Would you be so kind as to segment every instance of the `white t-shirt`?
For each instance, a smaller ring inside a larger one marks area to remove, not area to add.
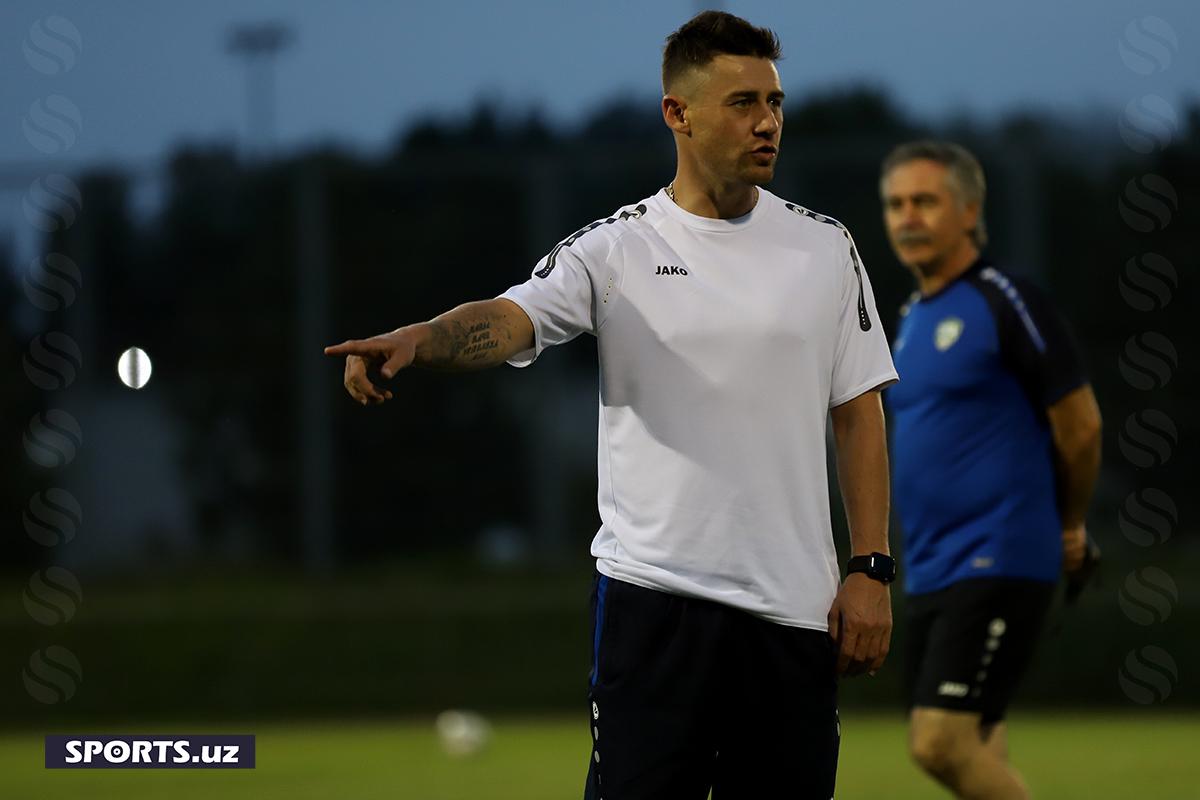
[[[601,525],[590,548],[600,572],[612,578],[670,593],[716,601],[786,625],[823,630],[840,581],[830,522],[825,432],[828,409],[897,378],[869,283],[848,232],[841,224],[762,191],[752,212],[733,220],[708,219],[683,211],[663,191],[573,234],[539,262],[530,279],[500,295],[522,307],[534,324],[535,347],[509,360],[515,366],[527,366],[546,348],[587,332],[597,336],[600,368],[598,503]]]

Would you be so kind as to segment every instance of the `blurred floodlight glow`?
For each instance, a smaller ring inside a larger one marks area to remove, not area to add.
[[[123,352],[118,360],[117,371],[122,382],[128,387],[134,389],[142,389],[150,379],[152,371],[151,361],[147,354],[140,348],[132,347]]]

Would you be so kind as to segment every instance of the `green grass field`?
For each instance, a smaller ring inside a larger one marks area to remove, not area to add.
[[[396,798],[419,800],[555,800],[579,798],[589,745],[587,730],[578,719],[496,721],[490,747],[470,758],[452,758],[443,753],[429,721],[294,724],[265,726],[191,727],[177,725],[129,728],[107,727],[101,732],[203,732],[256,733],[258,768],[234,771],[174,770],[44,770],[42,740],[39,734],[7,733],[0,736],[0,797],[9,800],[135,800],[146,798],[177,800],[288,800]],[[1200,717],[1181,716],[1040,714],[1015,716],[1011,740],[1014,756],[1039,798],[1193,800],[1200,797],[1200,771],[1194,750],[1200,739]],[[888,800],[946,797],[910,765],[904,753],[905,732],[900,719],[860,717],[848,712],[843,717],[843,739],[837,797]]]

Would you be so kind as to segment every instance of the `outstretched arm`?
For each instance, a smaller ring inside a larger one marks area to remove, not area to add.
[[[392,392],[375,385],[367,371],[374,368],[387,381],[403,368],[415,367],[446,371],[466,371],[498,366],[516,354],[534,347],[534,332],[532,322],[520,306],[507,299],[497,298],[463,304],[427,322],[413,324],[368,339],[350,340],[324,349],[326,355],[347,357],[344,384],[351,396],[363,405],[381,403],[392,398]]]

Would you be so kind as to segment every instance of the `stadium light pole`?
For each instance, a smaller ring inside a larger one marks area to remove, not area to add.
[[[226,49],[232,55],[243,58],[245,62],[247,136],[253,144],[248,150],[257,147],[261,155],[268,154],[274,143],[275,121],[274,58],[294,41],[294,37],[290,28],[279,22],[262,22],[236,25],[230,28]]]
[[[335,446],[333,439],[329,365],[320,350],[330,340],[328,245],[326,195],[326,179],[318,164],[314,162],[301,167],[297,177],[297,243],[296,343],[298,422],[297,437],[300,496],[298,500],[301,554],[305,565],[311,572],[324,573],[335,566],[334,527]]]
[[[301,555],[307,569],[323,573],[333,567],[333,449],[326,369],[318,353],[327,340],[328,307],[324,193],[326,185],[317,166],[304,167],[297,178],[297,268],[296,279],[297,363],[299,487],[299,518]],[[247,136],[251,143],[246,149],[266,159],[275,145],[275,113],[274,58],[296,38],[284,23],[272,21],[231,26],[226,51],[246,61]]]

